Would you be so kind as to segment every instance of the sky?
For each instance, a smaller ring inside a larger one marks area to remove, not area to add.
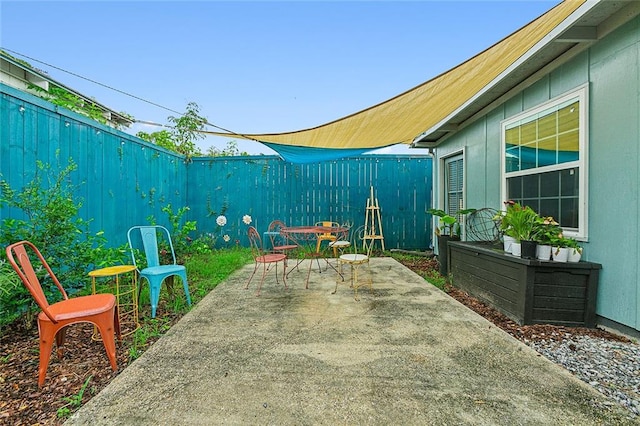
[[[168,124],[168,117],[185,111],[188,103],[194,102],[200,107],[200,115],[217,126],[239,133],[273,133],[294,131],[318,126],[385,101],[443,73],[490,47],[558,4],[559,0],[447,1],[125,1],[0,1],[0,48],[42,70],[54,79],[116,111],[126,113],[141,121]],[[228,138],[208,137],[197,144],[203,151],[212,146],[222,149],[234,139],[241,150],[253,154],[275,154],[272,150],[257,142]],[[375,153],[425,154],[424,150],[410,149],[404,145],[379,150]],[[125,131],[129,133],[159,131],[161,127],[137,124]]]

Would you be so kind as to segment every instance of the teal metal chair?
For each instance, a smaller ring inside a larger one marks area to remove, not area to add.
[[[188,305],[191,305],[191,301],[186,274],[186,268],[182,265],[177,264],[174,250],[169,231],[164,226],[135,226],[130,228],[127,234],[128,241],[131,252],[132,259],[140,277],[144,278],[148,281],[150,289],[151,317],[155,318],[160,295],[161,286],[163,281],[170,276],[178,276],[182,281]],[[172,260],[172,263],[161,264],[160,250],[158,244],[158,235],[167,241]],[[140,245],[135,243],[140,241],[144,251],[147,266],[141,269],[140,259],[136,260],[136,250]],[[142,286],[142,279],[139,279],[139,286]]]

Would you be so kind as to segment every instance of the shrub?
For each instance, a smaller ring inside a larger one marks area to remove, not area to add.
[[[8,218],[3,220],[0,232],[0,245],[5,246],[18,241],[27,240],[33,243],[41,252],[68,293],[72,294],[88,286],[90,282],[86,272],[90,269],[101,266],[119,256],[119,251],[105,248],[106,240],[101,232],[95,235],[89,234],[89,222],[77,216],[83,202],[74,198],[78,186],[71,182],[70,175],[78,166],[69,158],[69,164],[62,170],[56,171],[48,164],[37,161],[34,179],[20,191],[13,190],[7,181],[0,179],[0,206],[13,208],[22,212],[24,218]],[[3,268],[7,268],[8,281],[3,281],[0,299],[0,325],[8,323],[12,319],[35,306],[31,298],[21,284],[17,286],[11,277],[18,277],[8,264],[3,264]],[[51,302],[60,296],[52,282],[42,281],[43,289]],[[5,259],[4,251],[1,256]]]

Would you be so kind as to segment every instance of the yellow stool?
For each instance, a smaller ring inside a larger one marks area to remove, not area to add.
[[[138,313],[137,282],[137,276],[136,267],[132,265],[120,265],[95,270],[88,273],[92,280],[92,290],[94,295],[96,292],[96,278],[115,277],[115,284],[111,289],[116,297],[116,301],[118,308],[119,318],[122,336],[130,335],[140,327]],[[127,284],[127,280],[123,283],[120,282],[119,275],[123,274],[133,272],[133,277]],[[93,340],[101,340],[96,328],[94,326]]]

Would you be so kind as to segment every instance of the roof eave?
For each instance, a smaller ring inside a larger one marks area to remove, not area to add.
[[[0,58],[7,61],[16,66],[24,70],[28,75],[28,81],[42,87],[42,85],[38,82],[49,82],[71,93],[81,99],[94,105],[103,111],[105,118],[120,125],[129,126],[135,121],[111,109],[100,103],[93,100],[58,81],[35,69],[27,66],[5,55],[0,54]]]

